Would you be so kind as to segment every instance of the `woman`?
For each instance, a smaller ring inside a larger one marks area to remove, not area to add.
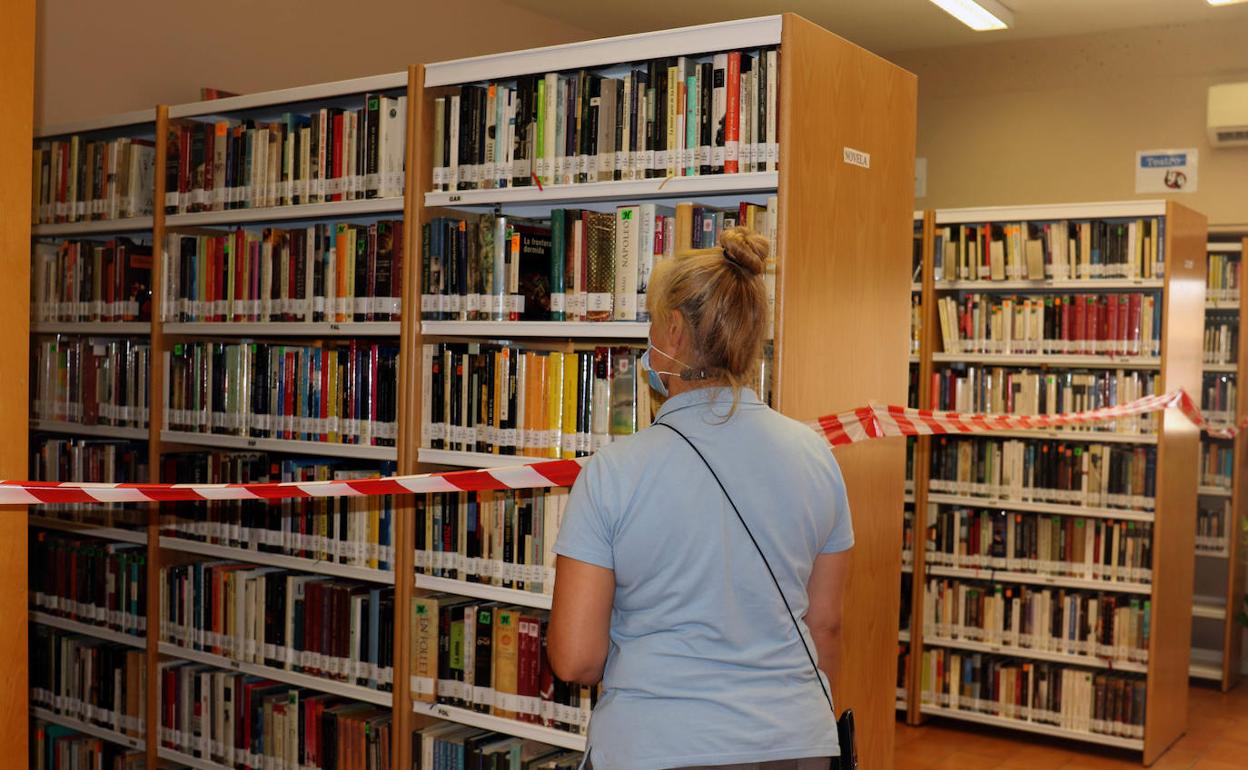
[[[647,366],[652,387],[667,398],[651,427],[597,452],[574,485],[554,551],[559,555],[547,647],[554,672],[565,680],[605,686],[591,720],[588,763],[596,770],[660,770],[667,768],[756,764],[768,770],[822,768],[839,752],[827,681],[835,680],[843,586],[853,535],[842,476],[825,441],[808,428],[769,409],[742,384],[760,352],[768,309],[762,277],[768,242],[742,227],[723,233],[719,248],[693,252],[657,264],[647,294],[652,318]],[[826,680],[815,673],[815,658]]]

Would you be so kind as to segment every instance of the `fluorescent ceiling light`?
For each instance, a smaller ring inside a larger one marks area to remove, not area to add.
[[[1013,13],[995,0],[930,0],[945,11],[976,31],[984,31],[1006,29],[1014,23]],[[1240,2],[1245,0],[1234,0]]]
[[[1213,6],[1222,6],[1235,4],[1244,2],[1248,1],[1248,0],[1207,0],[1208,3]]]

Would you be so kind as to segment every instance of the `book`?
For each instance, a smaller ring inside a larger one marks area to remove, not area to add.
[[[83,336],[58,335],[32,337],[32,418],[95,425],[142,428],[147,426],[150,394],[146,372],[150,371],[151,348],[148,342],[135,338],[113,338],[97,339]]]
[[[150,319],[151,301],[152,246],[121,238],[104,241],[65,240],[54,243],[35,242],[32,266],[31,318],[34,322],[123,321],[145,321]]]
[[[75,635],[42,625],[32,624],[30,630],[30,646],[29,684],[32,704],[67,717],[133,737],[142,737],[144,732],[146,671],[143,652],[133,647]]]
[[[31,530],[29,551],[31,563],[40,566],[31,572],[30,591],[33,608],[52,615],[141,637],[146,632],[146,550],[140,545],[109,542],[72,536],[52,531]]]
[[[142,770],[146,756],[144,752],[123,747],[97,737],[77,732],[69,728],[35,719],[32,723],[29,741],[31,757],[29,767],[33,770],[57,770],[70,767],[95,768],[102,770]]]
[[[32,154],[32,221],[33,225],[110,220],[152,215],[155,154],[155,143],[149,139],[126,137],[109,140],[73,135],[68,137],[37,141]]]

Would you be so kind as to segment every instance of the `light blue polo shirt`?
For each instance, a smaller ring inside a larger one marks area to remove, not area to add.
[[[603,697],[591,715],[589,742],[594,770],[645,770],[837,755],[835,721],[767,570],[711,474],[688,445],[668,429],[655,426],[603,447],[587,464],[573,488],[554,550],[560,555],[614,570],[616,580]],[[684,432],[714,467],[769,560],[814,655],[815,649],[803,619],[808,606],[807,585],[816,555],[847,550],[855,542],[843,478],[826,442],[809,428],[766,407],[751,390],[743,390],[736,412],[724,423],[732,399],[730,390],[706,387],[669,398],[655,418]]]

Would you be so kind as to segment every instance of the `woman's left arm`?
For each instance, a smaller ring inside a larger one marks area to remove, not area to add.
[[[556,577],[547,639],[548,655],[554,674],[565,681],[591,685],[601,681],[608,651],[610,618],[615,588],[614,570],[559,555],[556,564]]]

